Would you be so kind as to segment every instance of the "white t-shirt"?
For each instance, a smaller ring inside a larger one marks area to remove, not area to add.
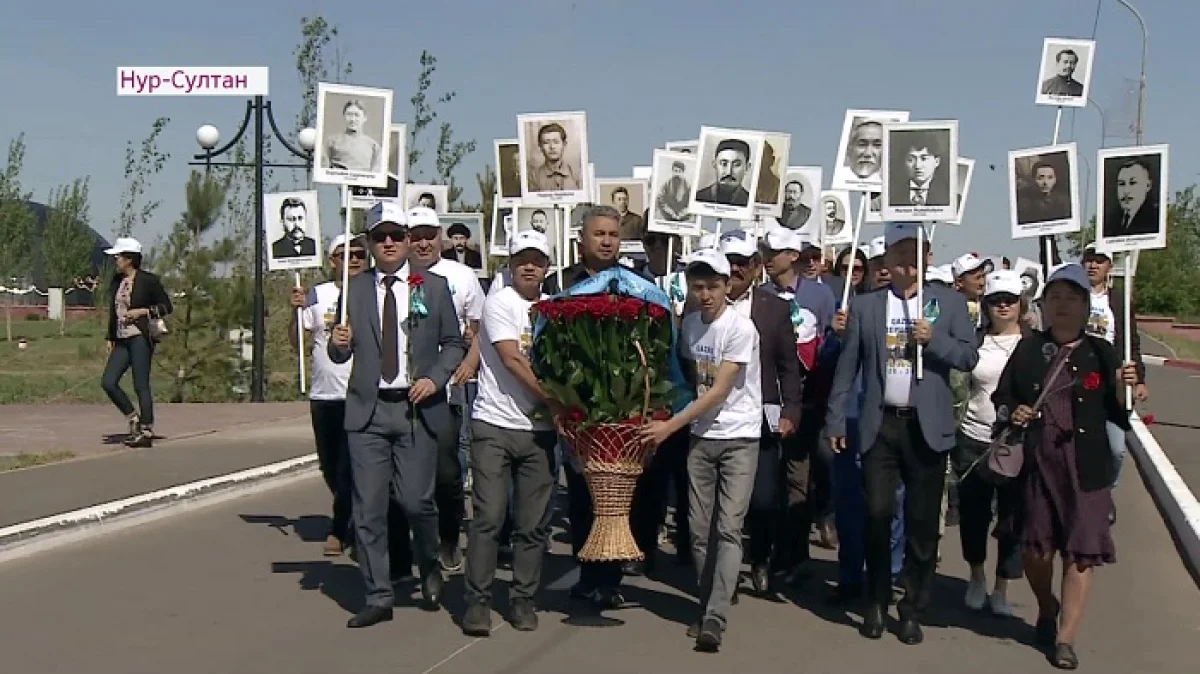
[[[311,358],[312,366],[310,390],[310,400],[345,400],[348,382],[353,359],[338,365],[329,359],[327,348],[331,330],[335,324],[338,314],[338,304],[341,293],[336,283],[332,281],[317,285],[309,291],[305,307],[301,313],[302,327],[311,337]]]
[[[490,297],[496,294],[501,290],[507,287],[511,286],[511,272],[507,266],[496,273],[493,277],[486,296]]]
[[[888,290],[888,300],[886,326],[886,374],[884,396],[884,404],[896,407],[911,407],[911,395],[914,373],[915,343],[912,338],[913,325],[921,316],[921,309],[916,295],[906,301]]]
[[[429,271],[446,279],[458,319],[460,331],[465,335],[468,321],[481,321],[485,296],[474,270],[459,262],[443,258],[430,267]],[[477,378],[471,378],[468,382],[474,382]]]
[[[1087,334],[1105,339],[1111,344],[1115,345],[1115,317],[1113,313],[1107,292],[1097,294],[1092,291],[1090,314],[1086,329]]]
[[[996,420],[995,408],[990,398],[998,386],[1000,377],[1008,361],[1021,339],[1020,333],[1008,335],[986,335],[978,351],[979,358],[976,366],[970,374],[970,395],[960,428],[964,434],[972,439],[986,443],[992,440],[992,428]]]
[[[502,361],[495,344],[502,341],[517,341],[521,352],[528,357],[532,341],[532,325],[529,312],[535,303],[524,299],[513,287],[505,287],[486,299],[480,328],[479,343],[481,358],[477,393],[472,410],[472,418],[503,428],[513,430],[549,430],[554,427],[547,423],[536,423],[529,417],[540,404],[538,398],[512,374]]]
[[[726,361],[745,365],[735,382],[729,396],[717,408],[692,422],[691,434],[706,439],[757,439],[761,437],[763,414],[759,335],[751,320],[742,316],[732,307],[728,307],[710,324],[704,324],[700,311],[689,313],[683,319],[683,338],[695,367],[698,396],[702,396],[714,382],[720,365]]]

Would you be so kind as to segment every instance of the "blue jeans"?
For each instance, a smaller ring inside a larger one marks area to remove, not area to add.
[[[453,403],[462,405],[462,417],[458,439],[458,452],[463,483],[466,485],[470,463],[470,450],[473,438],[471,419],[471,410],[477,394],[477,383],[469,382],[463,385],[454,388],[459,390],[454,393],[451,398]]]
[[[838,534],[839,584],[843,590],[856,591],[862,588],[864,583],[866,506],[860,448],[860,440],[856,420],[849,419],[847,425],[847,448],[834,456],[833,473],[833,490],[835,525]],[[896,495],[897,503],[896,516],[893,520],[890,539],[892,554],[891,570],[893,578],[898,578],[903,565],[904,553],[904,484],[900,483]]]

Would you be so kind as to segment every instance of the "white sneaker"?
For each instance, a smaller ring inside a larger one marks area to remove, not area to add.
[[[987,601],[988,597],[986,585],[986,580],[971,580],[966,591],[964,601],[966,606],[973,610],[981,610]]]
[[[989,608],[992,614],[1001,617],[1011,617],[1014,615],[1012,607],[1008,603],[1004,596],[993,594],[988,597]]]

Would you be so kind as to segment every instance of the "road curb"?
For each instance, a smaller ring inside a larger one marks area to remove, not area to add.
[[[1200,502],[1192,492],[1140,417],[1135,411],[1130,418],[1133,432],[1127,435],[1127,444],[1136,461],[1148,490],[1162,513],[1186,567],[1196,582],[1200,586]]]
[[[1162,366],[1199,371],[1200,371],[1200,362],[1186,360],[1167,358],[1159,356],[1143,355],[1143,362],[1149,365]]]
[[[164,517],[181,507],[198,507],[230,499],[268,487],[279,486],[310,477],[317,470],[317,454],[311,454],[175,486],[8,526],[0,529],[0,562],[7,561]]]

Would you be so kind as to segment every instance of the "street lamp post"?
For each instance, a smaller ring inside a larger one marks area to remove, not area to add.
[[[1142,33],[1142,47],[1138,97],[1136,115],[1135,135],[1137,144],[1141,145],[1143,141],[1144,102],[1146,89],[1146,74],[1148,34],[1144,20],[1139,11],[1126,0],[1118,0],[1118,2],[1132,13],[1138,22]]]
[[[201,126],[196,133],[196,139],[203,152],[195,155],[189,165],[204,166],[207,172],[214,166],[255,168],[254,199],[255,207],[254,256],[254,275],[252,369],[251,402],[264,402],[265,356],[265,332],[264,259],[264,167],[311,170],[317,131],[310,128],[303,129],[297,136],[298,147],[292,145],[280,131],[274,118],[270,102],[260,95],[247,102],[245,115],[239,129],[230,141],[216,150],[220,137],[218,129],[211,125]],[[265,140],[264,118],[275,137],[290,153],[304,160],[303,164],[266,163],[263,156]],[[252,116],[254,121],[255,135],[254,159],[252,163],[229,161],[218,162],[213,160],[230,151],[242,138],[249,127]]]

